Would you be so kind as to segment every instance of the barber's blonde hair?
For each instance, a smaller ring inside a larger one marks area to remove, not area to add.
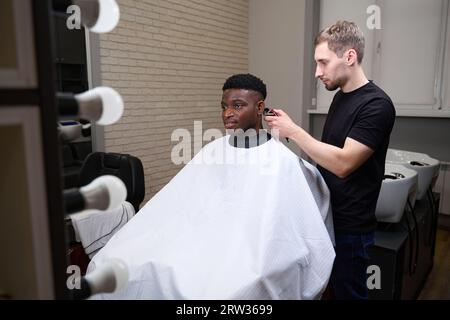
[[[315,47],[323,42],[327,42],[329,49],[336,53],[337,56],[341,58],[344,52],[349,49],[353,49],[356,51],[358,63],[361,64],[363,59],[364,53],[365,41],[363,33],[360,29],[355,23],[346,21],[337,21],[336,23],[320,31],[315,40]]]

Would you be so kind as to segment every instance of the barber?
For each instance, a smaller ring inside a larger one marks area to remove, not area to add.
[[[339,21],[319,32],[315,40],[316,78],[320,79],[329,91],[339,90],[335,95],[330,107],[324,127],[321,142],[315,139],[303,129],[295,124],[285,112],[280,109],[274,109],[277,116],[265,116],[269,128],[278,130],[279,136],[289,138],[315,162],[330,190],[336,241],[335,249],[336,255],[330,280],[331,291],[336,299],[368,299],[367,276],[367,269],[369,262],[369,249],[374,243],[374,233],[376,226],[375,209],[384,173],[385,159],[391,133],[395,119],[395,111],[392,101],[386,93],[366,77],[361,65],[364,53],[364,35],[355,23],[344,21]]]

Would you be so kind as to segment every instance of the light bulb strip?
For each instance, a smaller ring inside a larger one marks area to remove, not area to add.
[[[60,117],[65,118],[70,118],[72,119],[78,117],[79,113],[79,107],[78,103],[73,94],[63,93],[57,93],[58,112]]]
[[[72,213],[79,212],[85,209],[86,203],[85,204],[85,199],[81,193],[77,188],[73,188],[73,189],[64,190],[63,194],[65,211],[66,214],[70,214]]]

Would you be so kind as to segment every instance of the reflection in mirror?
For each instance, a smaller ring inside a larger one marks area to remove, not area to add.
[[[60,5],[60,1],[54,1],[53,12],[55,33],[56,50],[55,54],[56,76],[56,91],[65,93],[78,94],[89,90],[87,70],[86,39],[86,34],[87,30],[82,26],[78,29],[69,29],[66,24],[67,20],[70,16],[65,6]],[[91,122],[80,119],[68,119],[58,123],[58,129],[62,151],[64,189],[79,187],[79,173],[83,163],[88,154],[92,153]]]
[[[0,3],[0,41],[2,49],[0,51],[0,69],[17,69],[17,61],[15,31],[14,24],[13,5],[12,0],[2,0]]]

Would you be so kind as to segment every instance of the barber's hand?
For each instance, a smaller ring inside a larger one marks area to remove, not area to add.
[[[273,109],[277,115],[275,116],[265,116],[265,120],[270,128],[273,130],[278,130],[279,137],[282,138],[284,137],[287,138],[291,137],[300,129],[283,110],[279,109]]]

